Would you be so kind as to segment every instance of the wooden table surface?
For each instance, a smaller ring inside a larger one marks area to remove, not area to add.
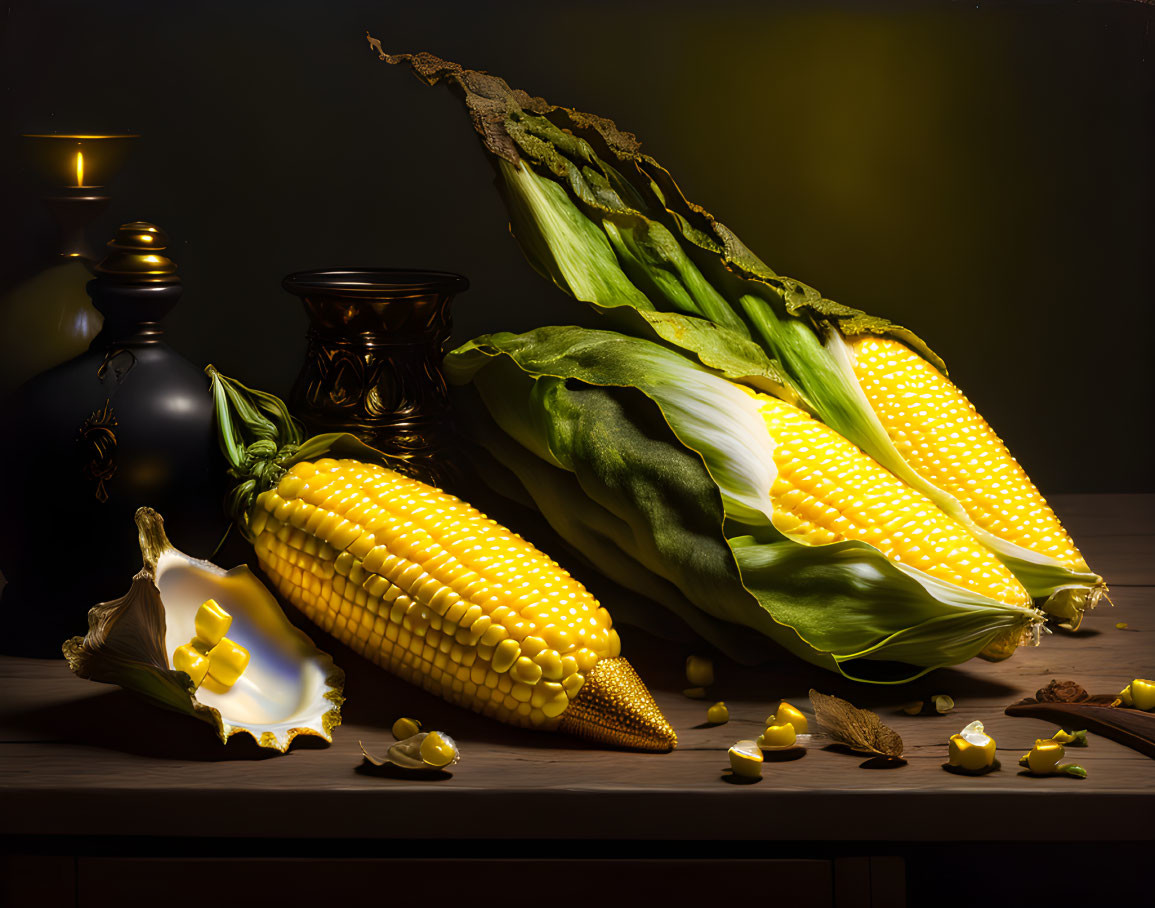
[[[1054,504],[1091,564],[1109,580],[1114,607],[1100,606],[1075,634],[1057,632],[999,665],[976,661],[897,688],[854,684],[790,659],[752,671],[716,659],[718,679],[711,698],[726,700],[732,720],[723,726],[704,727],[706,703],[682,697],[682,663],[689,650],[624,628],[624,652],[639,669],[680,738],[675,753],[655,755],[599,750],[560,736],[509,729],[445,704],[387,675],[322,635],[314,635],[348,672],[344,720],[331,745],[299,738],[286,756],[262,750],[241,736],[222,746],[207,724],[155,708],[118,689],[72,677],[62,661],[0,659],[0,837],[63,835],[387,839],[513,839],[538,841],[598,839],[890,842],[900,841],[1135,841],[1155,838],[1155,761],[1096,735],[1085,750],[1069,751],[1087,770],[1087,779],[1030,777],[1020,774],[1017,757],[1055,727],[1039,720],[1005,717],[1002,709],[1054,679],[1075,679],[1093,693],[1118,691],[1131,677],[1155,677],[1155,495],[1057,495]],[[762,782],[747,786],[728,783],[726,748],[737,739],[755,737],[778,697],[805,707],[811,686],[876,710],[904,738],[908,764],[888,771],[860,768],[863,758],[814,745],[798,760],[767,764]],[[357,740],[379,754],[391,743],[390,725],[399,715],[410,715],[457,738],[463,759],[448,778],[429,781],[370,772],[362,764]],[[943,771],[948,737],[973,719],[981,719],[998,743],[1002,770],[983,777],[962,777]],[[937,692],[952,695],[958,707],[945,717],[905,716],[899,705]]]

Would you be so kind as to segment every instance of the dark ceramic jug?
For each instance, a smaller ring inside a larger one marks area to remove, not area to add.
[[[176,303],[183,292],[173,264],[162,254],[168,239],[152,224],[136,222],[122,226],[87,290],[105,319],[102,330],[85,353],[25,383],[12,398],[0,420],[0,477],[0,567],[8,581],[0,600],[0,650],[11,653],[59,656],[64,639],[87,630],[87,611],[93,604],[124,595],[141,564],[133,516],[138,507],[148,505],[162,513],[173,544],[195,556],[209,557],[227,527],[222,507],[227,469],[218,448],[208,378],[164,343],[158,322]]]

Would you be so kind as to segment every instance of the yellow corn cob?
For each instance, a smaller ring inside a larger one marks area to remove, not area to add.
[[[797,407],[752,390],[775,447],[772,455],[778,472],[769,494],[774,508],[773,524],[782,532],[813,546],[854,539],[866,542],[879,549],[888,559],[914,567],[940,580],[960,586],[1006,604],[1030,607],[1030,596],[1009,570],[965,529],[919,492],[905,484],[844,438]]]
[[[901,342],[887,337],[862,336],[848,340],[855,354],[855,372],[868,400],[898,450],[916,472],[955,497],[976,524],[1000,539],[1054,559],[1070,570],[1087,573],[1090,569],[1050,507],[993,430],[954,383]]]
[[[536,548],[453,496],[382,467],[357,461],[327,459],[296,464],[274,488],[258,496],[250,525],[259,562],[281,594],[327,632],[386,669],[454,703],[515,725],[574,733],[600,742],[649,750],[669,750],[675,746],[675,734],[628,663],[620,657],[620,642],[607,611],[572,577]]]

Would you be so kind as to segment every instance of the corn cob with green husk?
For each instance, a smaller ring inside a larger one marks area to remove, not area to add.
[[[641,149],[636,139],[604,118],[550,105],[492,76],[421,54],[382,56],[389,63],[406,63],[427,83],[445,80],[465,101],[497,169],[499,186],[509,207],[513,231],[532,265],[564,290],[607,315],[616,329],[664,342],[725,376],[800,404],[937,505],[996,554],[1046,610],[1074,627],[1106,591],[1102,579],[1091,571],[1048,505],[994,432],[947,377],[944,363],[916,336],[905,328],[825,299],[810,287],[776,274],[706,211],[685,199],[667,172]]]
[[[381,667],[456,704],[513,725],[565,732],[616,746],[662,751],[674,748],[676,735],[621,652],[621,644],[607,611],[571,576],[536,548],[453,496],[373,462],[381,455],[345,435],[321,436],[305,441],[280,400],[224,378],[210,366],[223,450],[239,483],[229,503],[236,522],[253,545],[260,565],[280,594],[322,629]]]
[[[1018,579],[959,523],[841,436],[794,405],[731,381],[658,343],[613,332],[549,326],[520,336],[501,334],[479,338],[446,357],[447,375],[466,395],[458,414],[482,449],[477,459],[481,474],[505,495],[534,505],[563,537],[608,577],[679,615],[694,630],[737,659],[756,662],[771,654],[736,628],[748,627],[809,661],[859,680],[900,681],[980,655],[1001,660],[1034,636],[1042,619]],[[659,635],[670,622],[652,613],[640,620]]]

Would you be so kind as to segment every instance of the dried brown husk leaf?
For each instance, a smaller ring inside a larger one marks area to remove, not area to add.
[[[833,740],[858,752],[877,755],[895,759],[901,758],[903,754],[903,743],[901,737],[882,722],[878,715],[873,712],[855,707],[847,701],[831,695],[826,695],[812,689],[809,694],[817,721]]]

